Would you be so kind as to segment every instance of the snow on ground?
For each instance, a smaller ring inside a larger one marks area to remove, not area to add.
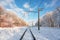
[[[29,27],[32,31],[36,39],[37,40],[60,40],[60,28],[53,28],[45,27],[41,27],[39,31],[38,32],[37,27]],[[26,27],[21,27],[23,28],[2,28],[4,29],[0,28],[0,40],[19,40],[26,29]],[[23,38],[23,40],[32,40],[32,35],[30,33],[29,29],[27,28],[28,29],[25,34]]]
[[[28,29],[24,36],[22,40],[33,40],[33,38],[29,30],[30,29]]]
[[[0,28],[0,40],[19,40],[26,28],[24,27],[22,28],[2,28],[4,29]]]
[[[53,28],[45,27],[41,27],[39,31],[38,32],[37,27],[33,28],[35,27],[31,28],[31,29],[35,36],[37,40],[41,40],[39,39],[44,40],[60,40],[60,28]]]
[[[40,33],[40,29],[38,32],[37,27],[33,27],[32,29],[31,27],[31,30],[33,33],[36,39],[37,40],[49,40],[41,34]]]

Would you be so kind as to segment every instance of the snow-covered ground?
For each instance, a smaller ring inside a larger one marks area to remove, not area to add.
[[[60,40],[60,28],[53,28],[45,27],[41,27],[39,31],[38,32],[37,27],[29,27],[33,33],[36,39],[37,40]],[[23,27],[21,28],[2,28],[4,29],[0,28],[0,40],[19,40],[26,29],[28,27]],[[23,38],[23,40],[32,40],[32,36],[29,30],[30,29],[28,29],[25,34]]]
[[[22,40],[33,40],[33,38],[31,34],[29,29],[27,29],[27,31],[24,36]]]
[[[24,32],[26,28],[27,27],[24,27],[20,28],[2,28],[4,29],[0,28],[0,40],[19,40]]]
[[[46,27],[41,27],[39,31],[38,30],[35,26],[35,29],[34,27],[32,28],[31,29],[35,36],[37,40],[60,40],[60,28],[56,28]]]

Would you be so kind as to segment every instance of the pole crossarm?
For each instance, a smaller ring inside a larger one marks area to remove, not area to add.
[[[38,8],[38,10],[36,11],[32,11],[30,10],[25,12],[31,12],[38,13],[38,11],[42,11],[44,9],[42,8]]]

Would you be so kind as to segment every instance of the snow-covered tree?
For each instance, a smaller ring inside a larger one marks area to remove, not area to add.
[[[0,7],[0,27],[8,27],[21,26],[27,26],[28,25],[24,20],[17,16],[15,12],[6,10],[1,6]]]
[[[40,19],[40,25],[43,27],[60,27],[60,8],[57,8],[56,10],[48,12],[41,18]],[[36,25],[38,23],[37,21]]]

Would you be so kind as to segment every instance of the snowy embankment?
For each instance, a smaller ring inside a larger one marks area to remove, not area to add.
[[[22,35],[24,32],[26,28],[27,27],[24,27],[20,28],[0,28],[0,40],[19,40]]]
[[[2,28],[4,29],[0,28],[0,40],[19,40],[26,29],[27,28],[28,29],[25,34],[23,38],[23,40],[32,40],[32,36],[29,30],[29,28],[30,28],[32,32],[34,35],[36,39],[37,40],[60,40],[60,28],[53,28],[49,27],[51,28],[47,27],[41,27],[39,31],[38,31],[37,27],[32,27],[26,28],[28,27],[23,27],[19,28]]]
[[[32,31],[37,40],[60,40],[60,28],[53,28],[45,27],[41,27],[39,31],[38,31],[37,27],[35,27],[31,28]]]

